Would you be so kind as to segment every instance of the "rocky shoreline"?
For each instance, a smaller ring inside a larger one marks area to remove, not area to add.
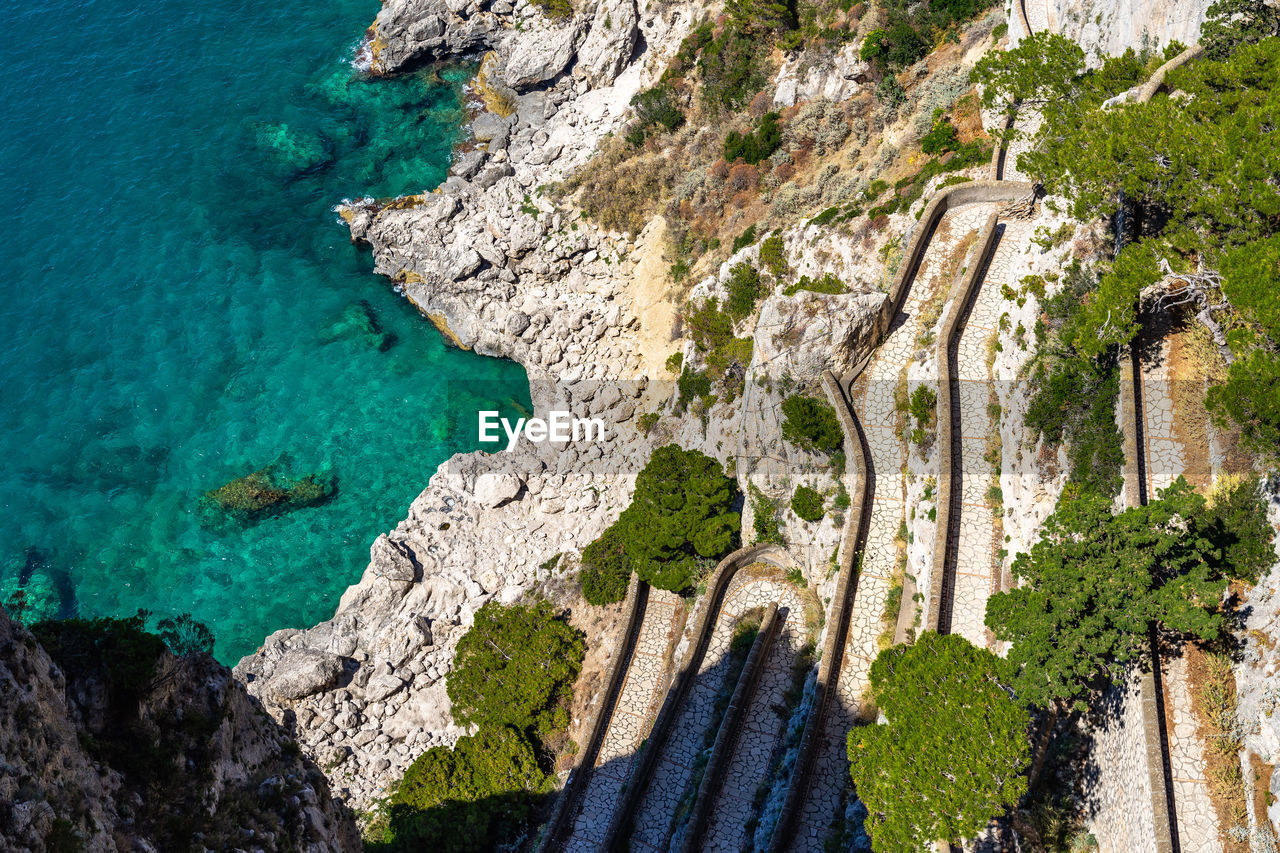
[[[486,600],[515,601],[554,580],[626,505],[637,473],[654,447],[674,440],[737,463],[738,479],[775,491],[796,472],[820,486],[830,475],[811,457],[776,442],[781,397],[774,380],[817,383],[823,369],[850,367],[868,346],[883,297],[877,290],[878,263],[848,295],[770,296],[746,333],[755,339],[749,382],[727,418],[672,411],[673,377],[662,364],[674,349],[696,358],[675,327],[679,306],[666,303],[660,220],[634,238],[601,229],[554,206],[540,191],[588,161],[606,135],[622,131],[632,96],[656,80],[704,8],[696,4],[604,0],[565,21],[555,22],[523,0],[510,7],[500,0],[481,12],[475,4],[390,0],[379,15],[360,54],[372,73],[386,74],[464,53],[486,52],[476,90],[489,107],[472,121],[473,136],[436,192],[388,201],[362,199],[339,206],[354,238],[371,246],[376,268],[463,347],[520,362],[528,372],[536,416],[558,408],[605,421],[608,444],[521,443],[513,453],[462,455],[443,464],[397,528],[374,543],[367,572],[344,596],[333,619],[305,631],[278,631],[235,668],[238,676],[278,719],[293,721],[300,743],[328,773],[338,792],[357,812],[373,808],[409,763],[428,747],[456,741],[444,681],[456,644]],[[832,520],[810,525],[789,519],[815,582],[823,585],[840,529]],[[727,262],[694,293],[721,293],[731,264]],[[730,261],[755,260],[756,247],[747,247]],[[597,637],[610,655],[615,638]],[[798,268],[809,263],[794,246]]]

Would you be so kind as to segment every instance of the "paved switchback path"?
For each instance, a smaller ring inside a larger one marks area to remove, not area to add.
[[[999,590],[1002,564],[996,555],[1002,544],[996,541],[997,512],[987,503],[987,491],[998,481],[987,458],[989,444],[997,428],[989,408],[993,395],[989,343],[997,328],[1002,310],[1001,286],[1015,287],[1010,270],[1015,255],[1029,242],[1034,227],[1028,220],[1003,221],[991,262],[983,274],[969,314],[959,336],[956,358],[960,412],[960,472],[961,498],[959,518],[959,542],[954,570],[954,592],[950,617],[951,632],[962,636],[977,646],[991,648],[993,639],[985,625],[986,602],[992,593]]]
[[[647,733],[665,690],[670,664],[670,655],[683,604],[678,595],[651,587],[633,655],[598,756],[575,816],[570,836],[562,848],[569,853],[593,853],[602,849],[606,831],[623,789],[630,777],[636,752]]]
[[[1191,701],[1191,691],[1185,657],[1162,656],[1162,676],[1169,757],[1177,836],[1180,853],[1220,853],[1222,848],[1217,817],[1209,795],[1206,775],[1205,745],[1199,735]],[[1152,500],[1185,471],[1183,447],[1175,434],[1173,392],[1170,367],[1170,343],[1167,311],[1158,316],[1143,316],[1145,345],[1140,345],[1141,403],[1143,420],[1142,453],[1146,471],[1147,499]]]
[[[889,334],[855,384],[852,397],[870,452],[873,501],[865,548],[852,609],[848,638],[836,687],[818,744],[809,784],[789,849],[798,853],[823,853],[834,822],[842,816],[842,796],[848,778],[847,735],[863,709],[862,697],[868,685],[869,668],[879,649],[878,640],[884,629],[883,614],[898,558],[895,539],[905,518],[905,485],[903,472],[907,450],[898,433],[894,391],[903,370],[916,358],[921,308],[938,287],[950,288],[951,258],[959,242],[969,234],[978,232],[996,205],[974,204],[947,212],[939,222]]]
[[[785,612],[785,621],[777,638],[773,644],[743,720],[734,754],[701,843],[702,853],[738,853],[748,839],[751,819],[758,816],[755,799],[761,785],[768,784],[774,757],[785,733],[786,714],[779,711],[785,707],[785,694],[793,687],[794,667],[801,650],[812,638],[804,623],[803,603],[795,589],[785,588],[779,602],[779,617]]]
[[[792,587],[772,576],[774,567],[762,576],[752,565],[739,570],[730,582],[696,678],[671,729],[651,778],[636,782],[647,787],[637,807],[629,843],[632,853],[649,853],[666,850],[677,814],[682,804],[696,789],[695,767],[700,753],[708,747],[720,722],[716,706],[722,689],[733,689],[726,682],[730,667],[730,645],[738,621],[747,611],[778,602],[780,609],[787,606],[787,631],[793,621],[803,619],[799,598]]]

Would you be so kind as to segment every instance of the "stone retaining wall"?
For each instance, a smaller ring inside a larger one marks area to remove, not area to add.
[[[571,826],[572,815],[594,767],[626,675],[642,622],[648,595],[648,585],[640,582],[637,575],[632,573],[623,606],[627,619],[622,643],[613,661],[608,681],[589,729],[590,735],[584,748],[580,750],[537,847],[538,853],[546,853],[559,844],[566,829]]]
[[[851,493],[851,504],[840,547],[839,574],[831,612],[834,616],[824,638],[813,699],[803,730],[791,781],[770,842],[769,853],[780,853],[789,841],[789,827],[797,817],[811,770],[817,741],[821,736],[828,703],[835,692],[835,680],[839,675],[849,625],[852,602],[856,591],[856,568],[863,548],[872,500],[870,484],[868,450],[855,414],[834,374],[826,370],[822,378],[824,390],[835,410],[843,431],[846,459],[857,479],[857,484]]]

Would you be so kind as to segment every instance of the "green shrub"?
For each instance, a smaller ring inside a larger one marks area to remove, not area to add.
[[[768,41],[752,35],[748,28],[737,22],[732,22],[705,46],[699,61],[699,67],[703,75],[703,97],[715,109],[738,109],[746,106],[754,95],[762,89],[767,82],[764,60],[771,48]]]
[[[816,280],[812,279],[806,275],[802,276],[799,280],[785,288],[783,292],[784,296],[792,296],[801,291],[806,291],[821,294],[837,295],[847,293],[849,289],[844,282],[832,273],[825,273]]]
[[[763,544],[785,544],[781,531],[780,523],[777,516],[777,504],[753,484],[750,487],[750,497],[753,515],[753,530],[756,542]]]
[[[477,733],[460,738],[452,749],[442,746],[432,747],[410,765],[390,801],[390,837],[387,843],[371,847],[396,853],[425,850],[447,853],[475,853],[497,849],[525,829],[538,795],[550,791],[549,777],[539,768],[533,744],[518,731],[509,727],[481,728]]]
[[[788,397],[782,404],[783,415],[782,434],[785,439],[804,449],[829,454],[842,450],[844,438],[835,410],[826,401],[796,394]]]
[[[798,486],[793,494],[790,505],[794,513],[803,520],[810,522],[816,522],[822,519],[825,514],[824,501],[822,495],[815,490],[807,486]]]
[[[926,154],[939,154],[954,150],[958,145],[958,131],[947,117],[943,116],[935,119],[929,132],[921,139],[921,151]]]
[[[754,223],[746,228],[741,234],[734,238],[731,245],[731,253],[736,253],[742,249],[754,243],[756,239],[756,228]]]
[[[1259,497],[1259,484],[1257,478],[1224,476],[1220,478],[1210,493],[1206,524],[1211,539],[1220,550],[1226,576],[1254,584],[1275,563],[1275,557],[1272,541],[1274,534],[1267,517],[1265,504]]]
[[[667,132],[674,131],[685,123],[685,115],[680,105],[679,98],[673,86],[665,80],[657,85],[634,95],[631,101],[636,117],[631,133],[639,131],[639,142],[643,141],[655,127]],[[635,144],[639,144],[634,140],[630,140]]]
[[[546,16],[555,20],[562,20],[567,19],[573,15],[573,8],[569,0],[530,0],[534,5],[543,11]]]
[[[740,263],[731,268],[729,280],[726,285],[728,293],[724,307],[735,321],[741,321],[753,312],[758,301],[766,293],[758,271],[751,264]]]
[[[776,279],[780,279],[788,272],[788,266],[784,252],[784,242],[781,234],[773,233],[762,242],[760,248],[760,261],[771,273]]]
[[[658,448],[638,476],[632,503],[599,539],[583,550],[583,565],[601,573],[621,578],[636,570],[642,580],[660,588],[680,592],[692,587],[708,560],[719,559],[736,544],[740,520],[733,508],[736,497],[736,486],[716,460],[697,451],[670,445]]]
[[[683,352],[677,352],[666,358],[665,367],[669,372],[678,374],[681,372],[683,363]]]
[[[686,366],[677,381],[678,395],[677,407],[683,412],[690,402],[710,395],[712,388],[712,380],[705,371],[699,371],[693,370]]]
[[[508,726],[538,741],[566,728],[569,722],[567,705],[586,650],[582,634],[557,616],[545,599],[534,604],[505,606],[491,600],[476,612],[473,625],[458,643],[453,668],[446,677],[446,688],[452,704],[452,714],[457,724],[496,728]]]
[[[740,159],[749,164],[757,164],[771,155],[781,146],[782,139],[778,121],[781,117],[779,113],[769,112],[762,117],[760,126],[753,132],[742,134],[736,130],[730,131],[725,140],[723,148],[724,158],[728,163]]]

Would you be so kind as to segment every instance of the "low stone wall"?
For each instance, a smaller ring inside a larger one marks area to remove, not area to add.
[[[884,304],[877,332],[881,339],[886,334],[895,316],[900,312],[907,293],[909,284],[917,272],[936,227],[946,212],[954,208],[975,203],[1010,202],[1023,197],[1034,190],[1034,185],[1024,182],[985,179],[970,181],[944,188],[934,195],[922,213],[919,224],[909,242]]]
[[[926,611],[925,629],[947,634],[950,630],[952,597],[954,593],[954,572],[959,535],[961,487],[958,481],[962,461],[958,388],[958,374],[955,358],[958,342],[975,295],[991,258],[997,239],[998,214],[992,212],[978,238],[978,252],[959,286],[937,344],[938,375],[937,402],[937,434],[945,443],[939,456],[936,536],[934,547],[934,568],[931,575]]]
[[[857,484],[851,495],[851,504],[840,547],[839,573],[831,612],[834,618],[825,635],[816,681],[814,697],[804,724],[792,777],[769,846],[770,853],[782,853],[790,839],[789,828],[798,815],[808,783],[817,743],[821,735],[829,701],[835,692],[836,681],[840,672],[856,586],[856,569],[863,549],[871,505],[870,469],[867,448],[854,412],[834,375],[828,370],[823,375],[823,386],[829,400],[835,409],[843,431],[846,458],[857,479]]]
[[[692,813],[684,830],[679,853],[692,853],[699,848],[711,810],[722,786],[733,756],[744,715],[749,706],[779,626],[778,607],[776,602],[769,606],[745,663],[719,728],[698,789]]]
[[[565,831],[571,826],[574,811],[591,775],[627,673],[643,619],[648,596],[648,585],[640,582],[637,575],[632,574],[623,606],[627,619],[622,641],[611,667],[609,678],[589,728],[590,734],[584,748],[580,750],[543,832],[537,848],[538,853],[546,853],[562,842]]]
[[[673,680],[672,685],[651,730],[631,776],[631,780],[641,780],[642,784],[629,784],[614,814],[605,837],[604,850],[614,849],[641,800],[646,787],[643,782],[652,776],[666,740],[688,693],[697,677],[702,660],[706,653],[729,584],[739,569],[757,562],[770,562],[782,568],[794,568],[794,561],[783,547],[771,544],[759,544],[738,549],[723,559],[717,567],[707,585],[707,606],[700,615],[692,633],[695,639]]]

